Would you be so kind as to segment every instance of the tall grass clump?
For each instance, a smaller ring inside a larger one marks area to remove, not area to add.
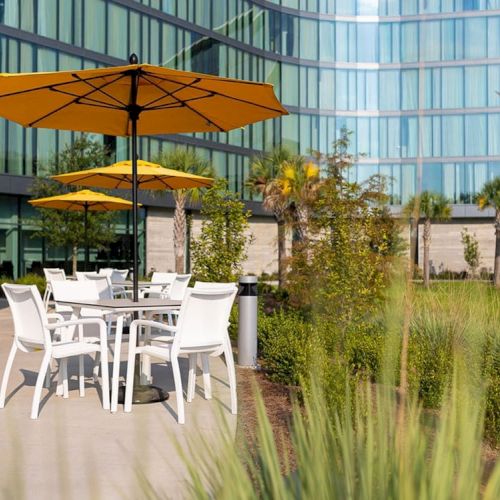
[[[293,446],[291,461],[279,456],[277,443],[282,437],[274,434],[261,397],[257,392],[257,415],[256,441],[237,448],[231,440],[215,453],[207,447],[191,470],[191,498],[246,499],[260,498],[347,499],[451,499],[500,498],[500,462],[491,469],[483,459],[485,437],[498,443],[499,434],[500,300],[496,291],[481,284],[449,284],[425,290],[417,287],[402,274],[396,277],[386,295],[384,336],[377,339],[377,360],[377,372],[373,378],[359,377],[351,364],[343,374],[331,370],[332,377],[343,386],[344,397],[340,405],[330,404],[331,381],[324,377],[325,369],[317,371],[317,364],[310,366],[309,379],[300,401],[295,403],[290,429]],[[272,356],[275,363],[283,356],[291,357],[297,346],[284,343]],[[271,327],[280,328],[277,320],[268,324],[267,341],[272,338]],[[332,361],[332,355],[328,348],[317,357]],[[402,349],[405,330],[408,350],[403,360]],[[305,363],[299,370],[305,374]]]

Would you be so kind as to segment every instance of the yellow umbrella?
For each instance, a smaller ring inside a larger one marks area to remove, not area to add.
[[[137,185],[139,189],[185,189],[211,186],[213,179],[166,168],[160,165],[142,160],[137,160]],[[129,189],[133,186],[132,175],[132,160],[128,160],[115,163],[109,166],[90,169],[83,171],[60,174],[51,178],[65,184],[84,186],[93,186],[111,189]]]
[[[278,101],[270,84],[239,80],[211,75],[176,70],[144,64],[138,64],[138,57],[133,53],[129,59],[130,65],[106,68],[44,73],[16,74],[0,74],[0,115],[28,127],[39,127],[93,132],[112,135],[131,136],[134,261],[134,301],[138,299],[137,264],[137,136],[142,135],[195,132],[215,132],[226,131],[249,124],[287,114],[286,110]]]
[[[39,208],[50,208],[63,210],[80,211],[85,211],[84,223],[85,245],[86,243],[85,254],[85,270],[87,270],[89,255],[89,250],[87,238],[88,226],[88,211],[96,211],[127,210],[132,209],[133,205],[130,201],[121,198],[87,190],[76,191],[65,194],[31,200],[28,201],[32,205]]]

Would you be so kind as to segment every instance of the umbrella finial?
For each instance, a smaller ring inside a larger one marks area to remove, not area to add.
[[[134,53],[132,53],[129,58],[129,63],[132,64],[138,64],[138,56]]]

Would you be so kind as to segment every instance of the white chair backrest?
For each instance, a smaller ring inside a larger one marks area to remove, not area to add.
[[[77,270],[76,274],[77,280],[81,281],[87,279],[88,276],[98,276],[98,273],[96,272],[78,272]]]
[[[14,333],[18,346],[25,350],[29,349],[31,344],[47,346],[51,343],[49,331],[43,326],[48,323],[48,321],[40,293],[35,285],[25,285],[3,284],[2,288],[8,301],[12,314],[14,325]]]
[[[121,269],[105,268],[101,268],[98,274],[101,275],[109,276],[111,280],[112,283],[121,283],[125,281],[129,272],[128,269],[120,270]]]
[[[172,284],[168,291],[168,295],[169,299],[174,300],[183,300],[186,294],[187,289],[191,278],[191,274],[187,274],[183,275],[178,274]]]
[[[84,281],[89,281],[93,282],[97,290],[99,295],[99,299],[113,299],[113,289],[111,279],[108,275],[97,275],[99,274],[94,275],[86,274]]]
[[[157,283],[164,284],[166,283],[171,285],[176,278],[178,273],[155,272],[154,271],[151,278],[151,282],[152,284]]]
[[[224,283],[214,282],[206,282],[196,281],[194,285],[194,290],[215,290],[234,289],[238,289],[238,286],[236,282],[228,282]]]
[[[58,268],[43,268],[45,278],[47,282],[56,281],[62,281],[66,280],[65,270]]]
[[[197,290],[193,289],[187,290],[183,303],[181,307],[177,324],[177,329],[172,348],[177,350],[191,347],[221,344],[226,340],[230,314],[237,290],[227,288],[223,290]]]
[[[53,285],[53,292],[55,302],[62,301],[96,300],[99,300],[99,294],[94,281],[88,280],[83,281],[75,281],[55,282]]]

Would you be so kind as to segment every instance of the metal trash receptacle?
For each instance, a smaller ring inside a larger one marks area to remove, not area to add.
[[[239,300],[238,341],[238,365],[243,367],[256,368],[257,364],[257,325],[258,303],[257,280],[257,276],[241,276],[239,282],[239,288],[238,292]]]

